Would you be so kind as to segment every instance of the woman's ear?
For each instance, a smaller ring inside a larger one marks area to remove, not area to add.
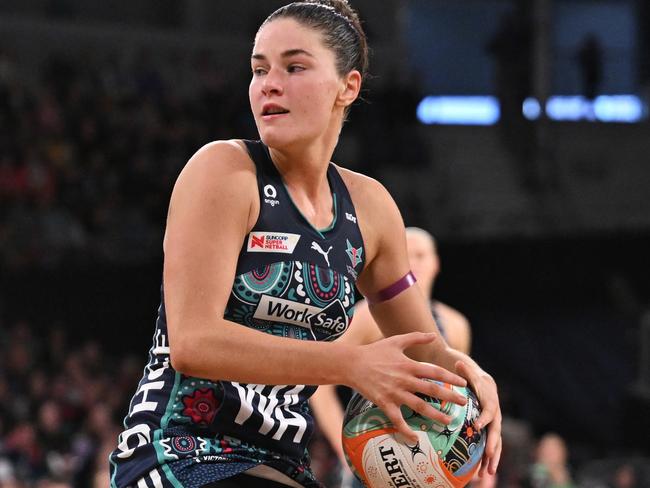
[[[350,106],[357,98],[360,91],[362,80],[361,73],[357,70],[351,70],[342,80],[342,84],[335,104],[345,107]]]

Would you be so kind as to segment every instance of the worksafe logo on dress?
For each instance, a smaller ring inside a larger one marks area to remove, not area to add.
[[[296,325],[311,330],[316,340],[330,340],[343,334],[349,325],[349,319],[340,300],[335,300],[322,309],[314,306],[263,294],[253,315],[255,319]]]
[[[248,238],[247,249],[248,252],[268,252],[292,254],[301,236],[298,234],[274,232],[256,231],[250,233]]]

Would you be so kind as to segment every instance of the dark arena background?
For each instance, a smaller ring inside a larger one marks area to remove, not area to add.
[[[371,77],[344,128],[334,161],[379,179],[394,195],[406,223],[427,229],[437,237],[443,267],[433,295],[465,313],[473,331],[472,355],[498,381],[504,414],[504,455],[497,484],[503,487],[551,487],[536,445],[552,431],[567,448],[568,487],[650,487],[650,119],[650,2],[639,0],[352,0],[365,22],[372,50]],[[257,137],[247,98],[252,40],[258,24],[283,2],[267,0],[133,0],[127,1],[25,0],[0,2],[0,487],[108,487],[107,460],[146,360],[157,311],[162,270],[162,243],[168,199],[175,179],[188,158],[206,142],[217,139]],[[328,487],[342,487],[336,457],[318,433],[312,443],[314,466]]]

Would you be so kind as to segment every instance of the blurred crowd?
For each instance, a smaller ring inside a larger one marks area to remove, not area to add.
[[[72,343],[65,327],[53,326],[46,335],[37,334],[28,322],[20,321],[0,328],[0,488],[91,488],[108,487],[108,454],[115,446],[120,423],[141,373],[139,361],[126,357],[118,358],[108,357],[98,342]]]
[[[194,95],[186,98],[173,77],[177,72],[166,73],[151,66],[145,54],[132,60],[109,58],[102,64],[56,57],[49,60],[36,79],[26,77],[12,57],[5,53],[0,55],[0,182],[0,262],[11,267],[50,266],[65,262],[93,261],[124,262],[141,260],[158,251],[170,189],[182,165],[200,145],[214,138],[213,133],[228,137],[240,132],[239,99],[225,95],[225,81],[207,60],[199,56],[194,70],[183,80]]]
[[[146,51],[131,55],[107,55],[103,61],[51,56],[35,75],[28,76],[16,57],[0,47],[0,224],[0,264],[12,268],[104,261],[109,263],[140,262],[160,255],[161,239],[170,191],[182,166],[199,147],[213,139],[256,138],[256,131],[248,103],[248,67],[235,74],[220,68],[211,52],[198,52],[192,57],[169,54],[164,59]],[[347,126],[340,150],[345,162],[372,161],[373,166],[360,168],[369,173],[386,164],[426,164],[427,154],[410,129],[416,124],[415,113],[418,97],[407,79],[393,77],[372,95],[372,102],[360,102]]]

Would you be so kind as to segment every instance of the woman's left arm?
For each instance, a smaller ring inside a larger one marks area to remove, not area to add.
[[[488,427],[488,437],[481,472],[486,469],[491,473],[496,472],[501,450],[501,414],[496,384],[492,377],[468,356],[449,347],[439,333],[431,313],[428,300],[416,284],[389,299],[371,304],[369,308],[373,317],[386,337],[420,331],[437,334],[438,338],[428,343],[414,346],[405,352],[413,359],[433,363],[465,377],[471,385],[481,404],[482,412],[477,421],[477,428]],[[366,249],[366,263],[357,283],[359,290],[367,297],[376,296],[405,276],[409,271],[404,225],[399,210],[385,188],[374,180],[350,173],[346,181],[354,202]]]
[[[440,335],[439,338],[427,344],[415,346],[404,352],[412,358],[421,361],[430,362],[454,372],[467,379],[480,401],[482,412],[476,423],[479,430],[487,425],[488,435],[482,471],[487,467],[489,473],[494,474],[499,461],[501,449],[501,414],[496,384],[492,377],[467,355],[448,346]],[[438,331],[426,301],[418,287],[413,286],[391,299],[372,305],[368,309],[386,337],[415,331],[430,332]],[[364,294],[364,289],[359,288]]]

